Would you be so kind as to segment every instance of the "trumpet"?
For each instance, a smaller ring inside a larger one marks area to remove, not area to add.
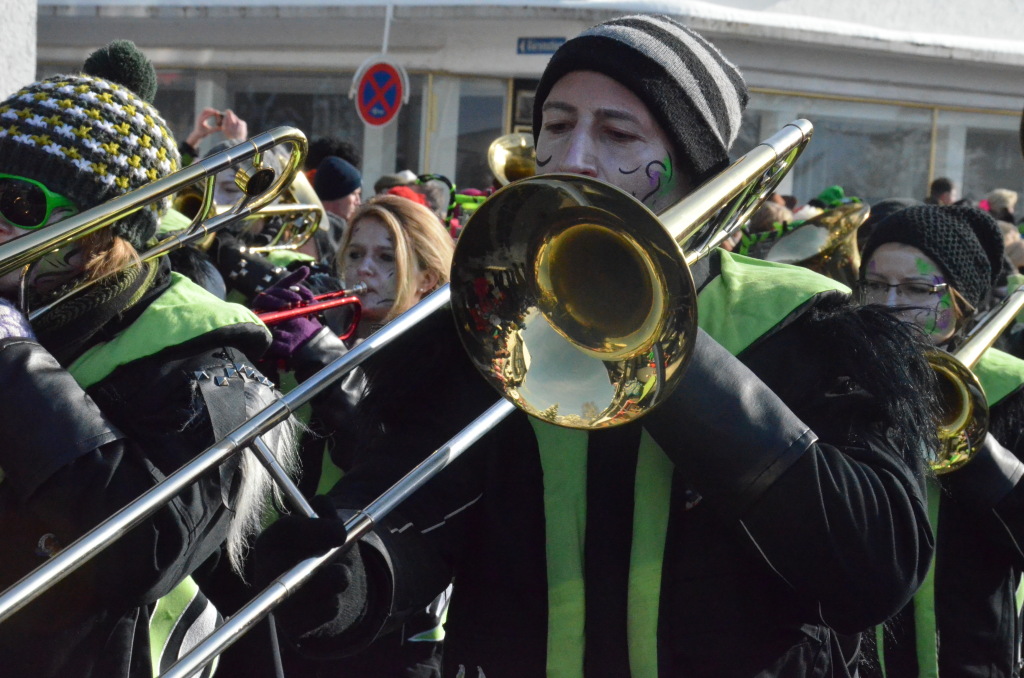
[[[630,422],[663,398],[676,385],[696,337],[696,294],[688,267],[736,230],[779,183],[809,141],[813,128],[805,119],[791,123],[663,214],[661,220],[625,192],[582,176],[552,175],[524,179],[499,190],[470,218],[456,251],[451,284],[441,288],[243,424],[193,460],[0,595],[1,621],[158,509],[202,475],[248,445],[259,446],[261,433],[280,423],[335,381],[429,316],[450,306],[472,360],[493,384],[502,384],[505,365],[482,350],[512,348],[519,352],[523,369],[529,371],[532,357],[549,348],[564,356],[567,346],[594,361],[595,373],[610,387],[604,402],[580,403],[574,394],[540,394],[543,385],[522,374],[502,399],[346,523],[346,543],[321,557],[304,561],[278,579],[174,665],[164,676],[183,678],[202,668],[310,577],[317,567],[360,538],[407,496],[447,466],[517,407],[553,423],[580,428],[601,428]],[[617,262],[624,255],[630,260],[618,283],[639,285],[629,298],[648,307],[628,317],[635,326],[607,315],[583,290],[583,279],[568,268],[583,262],[569,251],[569,243],[587,250],[587,258]],[[477,331],[473,318],[484,309],[468,287],[481,280],[518,299],[497,305],[512,314],[499,320],[499,342],[492,342],[493,331]],[[289,498],[305,516],[316,515],[301,496],[293,496],[291,480],[282,478]],[[520,280],[522,291],[505,284],[528,274],[537,280]],[[486,255],[486,240],[498,249],[494,257]],[[643,394],[634,392],[643,373]],[[517,247],[510,238],[523,238]]]
[[[350,338],[355,331],[361,318],[361,305],[358,295],[364,293],[368,288],[365,283],[359,283],[354,287],[334,292],[314,296],[312,300],[299,302],[287,308],[275,311],[256,312],[262,322],[268,326],[302,316],[319,314],[327,310],[344,306],[351,306],[351,312],[347,327],[338,337],[343,340]]]
[[[949,473],[962,467],[970,461],[983,442],[988,429],[989,410],[984,389],[972,369],[1024,306],[1024,288],[1017,288],[973,328],[964,344],[952,354],[939,350],[929,352],[927,359],[938,377],[943,416],[939,426],[939,451],[936,458],[929,462],[930,468],[937,474]]]

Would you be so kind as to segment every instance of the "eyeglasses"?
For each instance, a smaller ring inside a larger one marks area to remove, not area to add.
[[[895,289],[897,298],[909,304],[933,304],[944,294],[951,289],[947,283],[931,284],[923,282],[906,282],[891,284],[879,281],[867,280],[861,280],[856,283],[856,289],[861,300],[867,303],[882,303],[888,300],[890,290]]]
[[[55,210],[70,210],[72,214],[78,212],[75,204],[69,199],[52,191],[44,185],[34,180],[12,175],[0,173],[0,216],[13,225],[21,229],[30,230],[37,229],[47,224]]]

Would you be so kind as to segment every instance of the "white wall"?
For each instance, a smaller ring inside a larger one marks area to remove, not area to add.
[[[5,98],[19,88],[34,81],[36,72],[36,36],[37,8],[35,0],[0,0],[0,43],[3,47],[0,53],[0,98]]]

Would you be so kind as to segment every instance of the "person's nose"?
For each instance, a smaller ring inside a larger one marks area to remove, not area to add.
[[[556,171],[592,177],[598,177],[597,151],[596,144],[587,130],[576,127],[567,141],[566,150]]]
[[[899,295],[898,290],[899,288],[895,286],[888,287],[886,294],[886,298],[885,305],[889,307],[897,307],[902,305],[902,299]]]
[[[376,270],[376,269],[370,257],[363,257],[356,269],[357,275],[361,278],[372,278]]]

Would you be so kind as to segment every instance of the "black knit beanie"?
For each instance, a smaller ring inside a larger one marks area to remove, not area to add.
[[[175,140],[157,111],[134,91],[137,85],[145,89],[147,83],[155,84],[155,70],[144,56],[122,44],[113,52],[98,60],[111,80],[86,74],[56,76],[28,85],[0,104],[0,172],[36,180],[72,201],[81,212],[177,171],[181,164]],[[165,198],[126,217],[113,226],[114,232],[140,250],[155,234],[159,220],[170,206],[170,198]],[[131,74],[148,76],[139,83]],[[118,63],[126,67],[118,72]]]
[[[328,156],[319,165],[313,180],[314,191],[321,200],[334,200],[346,197],[361,187],[361,174],[352,164],[337,156]]]
[[[747,88],[740,72],[707,40],[669,17],[661,15],[634,15],[619,18],[597,25],[563,44],[551,58],[541,78],[534,100],[533,129],[535,139],[539,136],[542,120],[542,107],[552,88],[564,75],[576,71],[594,71],[610,77],[632,91],[647,107],[673,143],[678,166],[699,183],[726,167],[729,161],[728,152],[739,131],[742,112],[748,100]]]
[[[982,210],[967,206],[920,205],[896,211],[877,224],[862,253],[862,259],[866,262],[880,245],[890,242],[904,243],[916,247],[937,263],[950,283],[968,302],[977,307],[995,283],[1001,271],[1003,256],[1003,242],[1001,233],[994,219]]]

